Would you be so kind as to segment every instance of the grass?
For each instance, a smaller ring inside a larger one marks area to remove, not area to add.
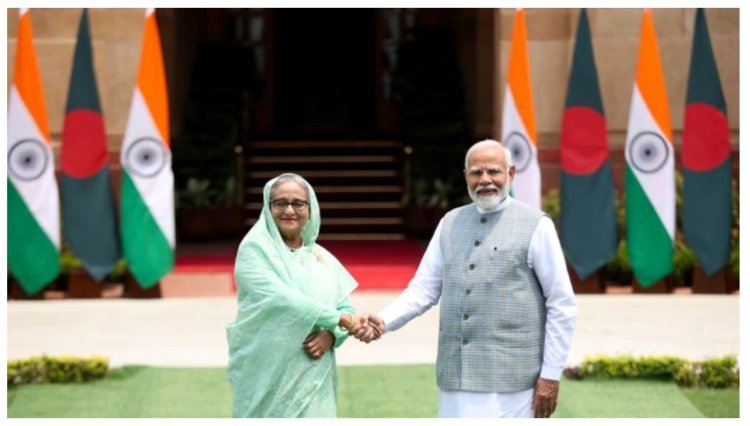
[[[160,418],[187,417],[206,418],[231,416],[231,395],[224,368],[158,368],[130,366],[114,370],[108,378],[91,383],[62,385],[51,384],[27,385],[8,390],[8,417],[155,417]],[[554,417],[612,418],[617,417],[739,417],[739,390],[681,389],[670,381],[640,380],[597,380],[571,381],[563,379],[558,407]],[[338,409],[339,417],[358,418],[381,417],[435,417],[437,413],[437,392],[433,365],[410,366],[348,366],[339,368],[339,392]]]
[[[566,381],[561,385],[561,399],[554,417],[571,418],[583,417],[592,418],[631,418],[635,417],[658,418],[698,418],[706,416],[686,398],[678,386],[671,381],[665,380],[648,380],[604,379],[602,380]]]
[[[339,368],[338,409],[338,417],[365,418],[377,417],[394,418],[433,418],[437,416],[437,391],[434,365],[417,365],[413,366],[348,366]]]
[[[684,389],[682,390],[685,395],[706,417],[715,418],[739,418],[740,411],[739,408],[739,388],[733,388],[731,389]]]
[[[44,384],[24,385],[8,392],[8,417],[167,417],[231,417],[231,402],[230,389],[226,379],[225,368],[156,368],[137,366],[129,366],[115,370],[108,378],[83,384]]]

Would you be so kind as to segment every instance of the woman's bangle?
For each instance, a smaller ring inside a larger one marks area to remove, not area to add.
[[[346,331],[348,331],[352,328],[353,324],[353,318],[351,314],[349,313],[344,313],[341,315],[340,322],[340,328]]]

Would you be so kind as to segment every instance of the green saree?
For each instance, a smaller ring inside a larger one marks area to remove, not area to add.
[[[273,220],[269,206],[271,197],[270,188],[278,177],[266,183],[264,190],[264,206],[258,222],[251,228],[240,244],[235,265],[235,277],[238,294],[238,313],[235,321],[227,326],[229,350],[228,378],[233,392],[233,417],[336,417],[336,368],[334,350],[329,350],[320,359],[314,360],[308,357],[303,348],[303,341],[311,332],[326,329],[334,334],[336,347],[340,346],[348,335],[337,327],[341,312],[355,313],[348,297],[357,284],[335,257],[316,243],[320,225],[319,205],[312,187],[308,183],[310,218],[302,231],[303,247],[293,252],[285,245]]]

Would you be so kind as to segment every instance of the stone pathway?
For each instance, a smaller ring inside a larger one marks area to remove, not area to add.
[[[8,334],[7,338],[8,360],[42,354],[107,355],[112,365],[141,364],[159,366],[225,366],[227,361],[225,327],[236,315],[236,298],[224,296],[136,300],[126,299],[11,301],[7,303]],[[740,297],[734,295],[582,295],[578,297],[579,319],[568,365],[578,365],[585,356],[598,354],[657,355],[675,355],[696,360],[708,357],[739,353]],[[396,332],[386,334],[381,340],[367,345],[352,339],[337,351],[338,365],[435,363],[439,307],[434,308]],[[360,291],[353,295],[354,304],[361,312],[376,312],[397,296],[399,292]],[[201,286],[209,290],[212,284],[226,286],[227,282],[219,282],[203,276]]]

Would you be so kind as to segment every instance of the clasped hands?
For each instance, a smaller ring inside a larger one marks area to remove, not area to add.
[[[347,313],[343,313],[340,318],[339,325],[350,333],[348,334],[363,342],[368,343],[381,337],[385,330],[385,325],[383,320],[377,315],[354,315]]]
[[[375,315],[360,315],[342,314],[339,324],[348,331],[350,335],[363,342],[368,343],[381,337],[385,330],[385,326],[383,320]],[[312,359],[319,359],[333,346],[335,338],[331,332],[327,330],[322,330],[311,333],[304,341],[303,347],[307,355]]]
[[[364,315],[355,317],[353,326],[349,330],[349,334],[359,340],[365,343],[369,343],[372,341],[377,340],[382,336],[385,331],[385,325],[383,320],[377,315],[369,314],[371,315]]]

